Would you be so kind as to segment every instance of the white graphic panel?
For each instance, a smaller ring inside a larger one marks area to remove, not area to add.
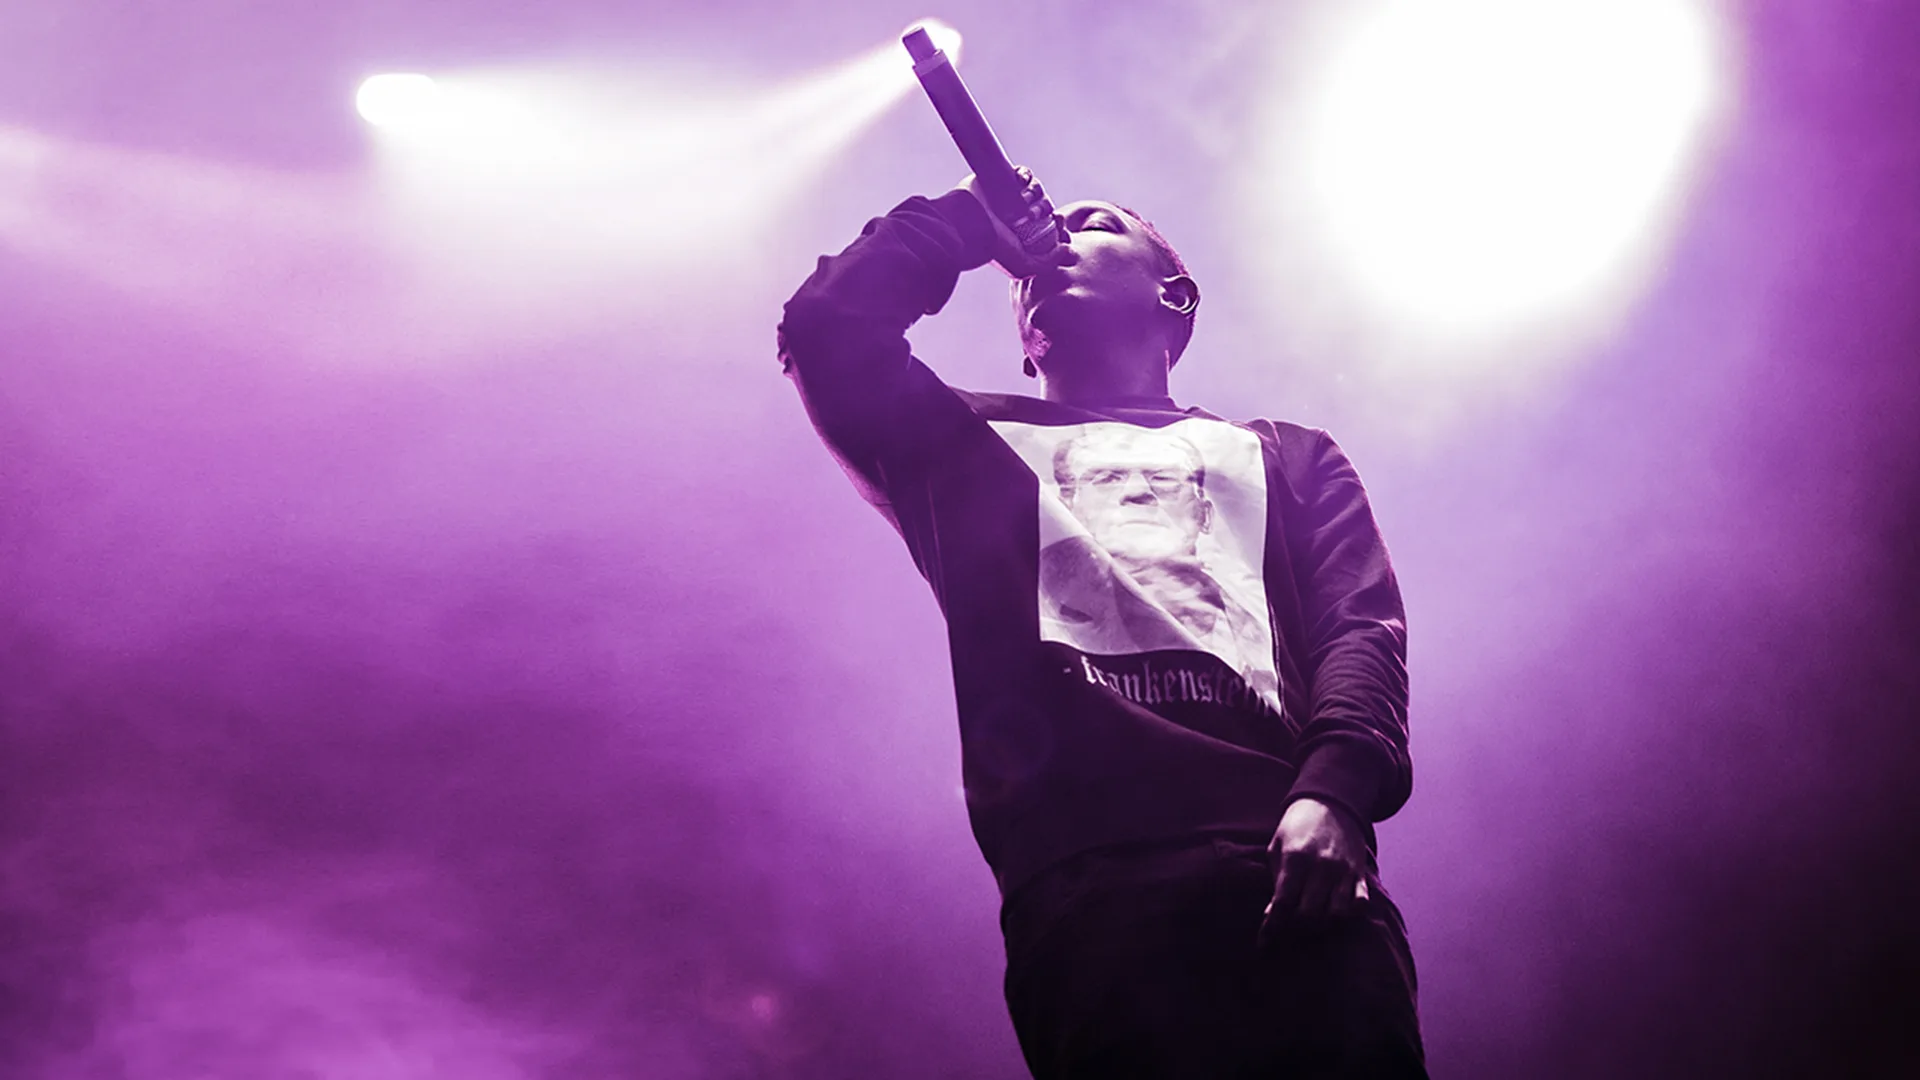
[[[1115,421],[1053,427],[994,420],[991,425],[1040,478],[1039,604],[1041,636],[1093,655],[1115,656],[1171,649],[1210,653],[1240,674],[1255,692],[1278,708],[1278,683],[1262,572],[1266,526],[1265,469],[1258,437],[1225,422],[1192,417],[1157,429]]]

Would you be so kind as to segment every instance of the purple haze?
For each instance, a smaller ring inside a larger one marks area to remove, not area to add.
[[[860,137],[746,260],[630,268],[612,313],[556,312],[422,350],[334,249],[211,307],[129,292],[105,233],[92,263],[0,238],[0,1075],[31,1080],[1021,1077],[1000,1001],[995,894],[965,826],[942,627],[901,546],[820,451],[772,357],[777,308],[814,259],[906,193],[942,188],[960,171],[931,114],[912,101]],[[1175,395],[1229,414],[1276,414],[1331,427],[1365,472],[1407,589],[1413,639],[1415,799],[1382,833],[1386,878],[1412,925],[1435,1078],[1883,1077],[1916,1072],[1920,790],[1912,781],[1919,672],[1920,171],[1915,16],[1896,5],[1770,2],[1742,6],[1746,105],[1655,285],[1620,329],[1534,399],[1491,403],[1446,435],[1406,440],[1324,361],[1265,352],[1261,297],[1236,284],[1232,209],[1189,194],[1234,159],[1209,133],[1237,116],[1259,43],[1223,5],[1174,14],[992,3],[944,15],[967,31],[971,79],[1030,104],[995,121],[1064,194],[1109,192],[1157,217],[1211,293]],[[0,124],[76,144],[222,163],[260,177],[350,173],[365,155],[346,102],[366,70],[579,56],[792,77],[863,51],[922,12],[870,2],[796,14],[776,5],[137,5],[96,0],[21,0],[0,17]],[[975,281],[915,340],[956,383],[1018,390],[1016,349],[995,281]],[[229,240],[186,228],[169,240],[185,274]],[[0,222],[26,167],[0,154]],[[1042,78],[1021,69],[1034,38],[1058,42]],[[54,203],[85,227],[90,202]]]

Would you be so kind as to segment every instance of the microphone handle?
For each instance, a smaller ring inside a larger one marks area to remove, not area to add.
[[[977,178],[990,210],[1014,232],[1023,250],[1030,256],[1041,256],[1056,243],[1058,224],[1050,218],[1013,225],[1028,213],[1022,193],[1026,187],[968,89],[944,52],[935,46],[925,28],[916,28],[903,37],[903,43],[915,62],[915,73],[962,155]]]

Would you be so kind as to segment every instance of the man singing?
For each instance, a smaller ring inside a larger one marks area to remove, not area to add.
[[[1054,249],[1032,258],[984,205],[972,180],[936,199],[913,197],[875,221],[841,255],[825,257],[784,309],[780,356],[821,436],[863,493],[898,530],[948,621],[968,808],[975,835],[1001,889],[1008,1007],[1028,1065],[1037,1079],[1425,1078],[1411,957],[1400,915],[1379,884],[1372,824],[1393,815],[1410,795],[1404,609],[1387,553],[1356,472],[1326,433],[1274,420],[1230,421],[1171,399],[1167,379],[1190,337],[1200,292],[1176,253],[1144,219],[1114,204],[1088,200],[1054,210],[1028,174],[1025,221],[1057,220]],[[905,330],[944,305],[961,273],[994,261],[1010,274],[1028,374],[1043,379],[1043,398],[951,389],[909,351]]]

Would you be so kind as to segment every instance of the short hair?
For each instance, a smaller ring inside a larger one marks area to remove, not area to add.
[[[1056,447],[1052,461],[1054,479],[1064,497],[1071,497],[1077,485],[1070,462],[1072,452],[1086,442],[1097,437],[1109,438],[1115,435],[1128,439],[1156,438],[1165,443],[1174,444],[1191,457],[1196,491],[1204,499],[1206,492],[1206,475],[1205,460],[1197,445],[1182,435],[1159,428],[1138,428],[1116,432],[1089,427],[1064,440]]]
[[[1157,228],[1152,221],[1131,207],[1118,207],[1141,226],[1159,259],[1161,270],[1170,276],[1191,276],[1187,266],[1182,258]],[[1173,344],[1168,366],[1177,362],[1191,339],[1197,312],[1197,308],[1186,313],[1182,330]]]

